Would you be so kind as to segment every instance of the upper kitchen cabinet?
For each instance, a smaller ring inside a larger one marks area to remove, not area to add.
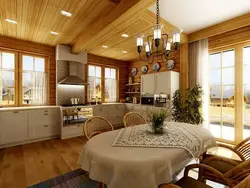
[[[142,75],[141,78],[141,93],[142,95],[149,94],[154,94],[155,92],[155,75],[153,74],[150,74],[146,75]]]
[[[179,73],[177,72],[172,71],[169,71],[165,72],[157,73],[153,74],[149,74],[141,76],[141,88],[142,94],[162,94],[160,93],[169,94],[171,98],[173,94],[178,88],[179,90]]]

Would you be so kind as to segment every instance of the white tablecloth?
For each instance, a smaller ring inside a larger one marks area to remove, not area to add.
[[[98,135],[92,138],[87,142],[82,151],[78,162],[83,170],[88,171],[91,179],[101,182],[103,182],[110,188],[156,188],[163,183],[167,183],[172,181],[172,175],[179,170],[185,167],[192,159],[191,155],[185,149],[169,148],[153,148],[131,147],[113,147],[112,144],[117,135],[120,130],[116,130]],[[202,142],[202,152],[206,151],[207,149],[216,145],[215,140],[211,133],[207,129],[187,124],[185,125],[198,136],[199,136]]]

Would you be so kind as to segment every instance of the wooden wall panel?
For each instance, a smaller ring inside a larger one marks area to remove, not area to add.
[[[48,57],[49,69],[49,104],[51,105],[55,105],[56,103],[56,66],[55,51],[55,47],[34,43],[8,37],[2,36],[0,36],[0,49],[6,49],[12,51],[20,52],[24,52],[32,54],[42,55]]]
[[[146,74],[150,74],[155,73],[152,69],[152,65],[154,64],[148,64],[148,62],[144,61],[133,61],[129,63],[129,76],[132,76],[131,73],[132,68],[137,68],[138,70],[138,72],[136,76],[133,76],[133,82],[138,82],[138,80],[141,76],[142,75],[141,68],[142,66],[147,65],[148,67],[148,73]],[[180,51],[176,51],[171,53],[169,59],[174,59],[176,63],[175,68],[174,67],[173,71],[180,72]],[[166,68],[166,66],[164,62],[160,62],[161,68],[159,71],[160,72],[170,71]]]
[[[242,43],[246,42],[250,42],[250,26],[247,26],[245,27],[231,31],[218,35],[214,36],[209,38],[209,48],[210,50],[213,49],[230,46],[233,45]]]
[[[92,54],[88,54],[88,63],[90,64],[94,64],[99,65],[117,67],[119,70],[119,99],[121,98],[125,98],[126,87],[125,84],[127,84],[128,80],[128,72],[129,62],[112,59],[99,56],[97,56]]]
[[[209,27],[192,33],[188,35],[189,42],[191,42],[206,38],[221,34],[227,32],[247,26],[249,26],[250,24],[250,13],[247,13],[247,14],[240,16],[237,17],[223,22]]]

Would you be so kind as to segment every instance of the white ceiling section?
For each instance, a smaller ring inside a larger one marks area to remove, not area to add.
[[[160,0],[160,16],[170,23],[183,30],[188,34],[199,30],[213,25],[233,18],[250,12],[250,0]],[[149,9],[155,13],[155,5]]]

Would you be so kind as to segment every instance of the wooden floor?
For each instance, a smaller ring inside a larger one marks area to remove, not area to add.
[[[55,139],[29,144],[3,149],[0,149],[0,188],[25,188],[32,185],[71,171],[78,168],[77,161],[82,148],[86,141],[85,137],[79,137],[75,138],[65,140]]]

